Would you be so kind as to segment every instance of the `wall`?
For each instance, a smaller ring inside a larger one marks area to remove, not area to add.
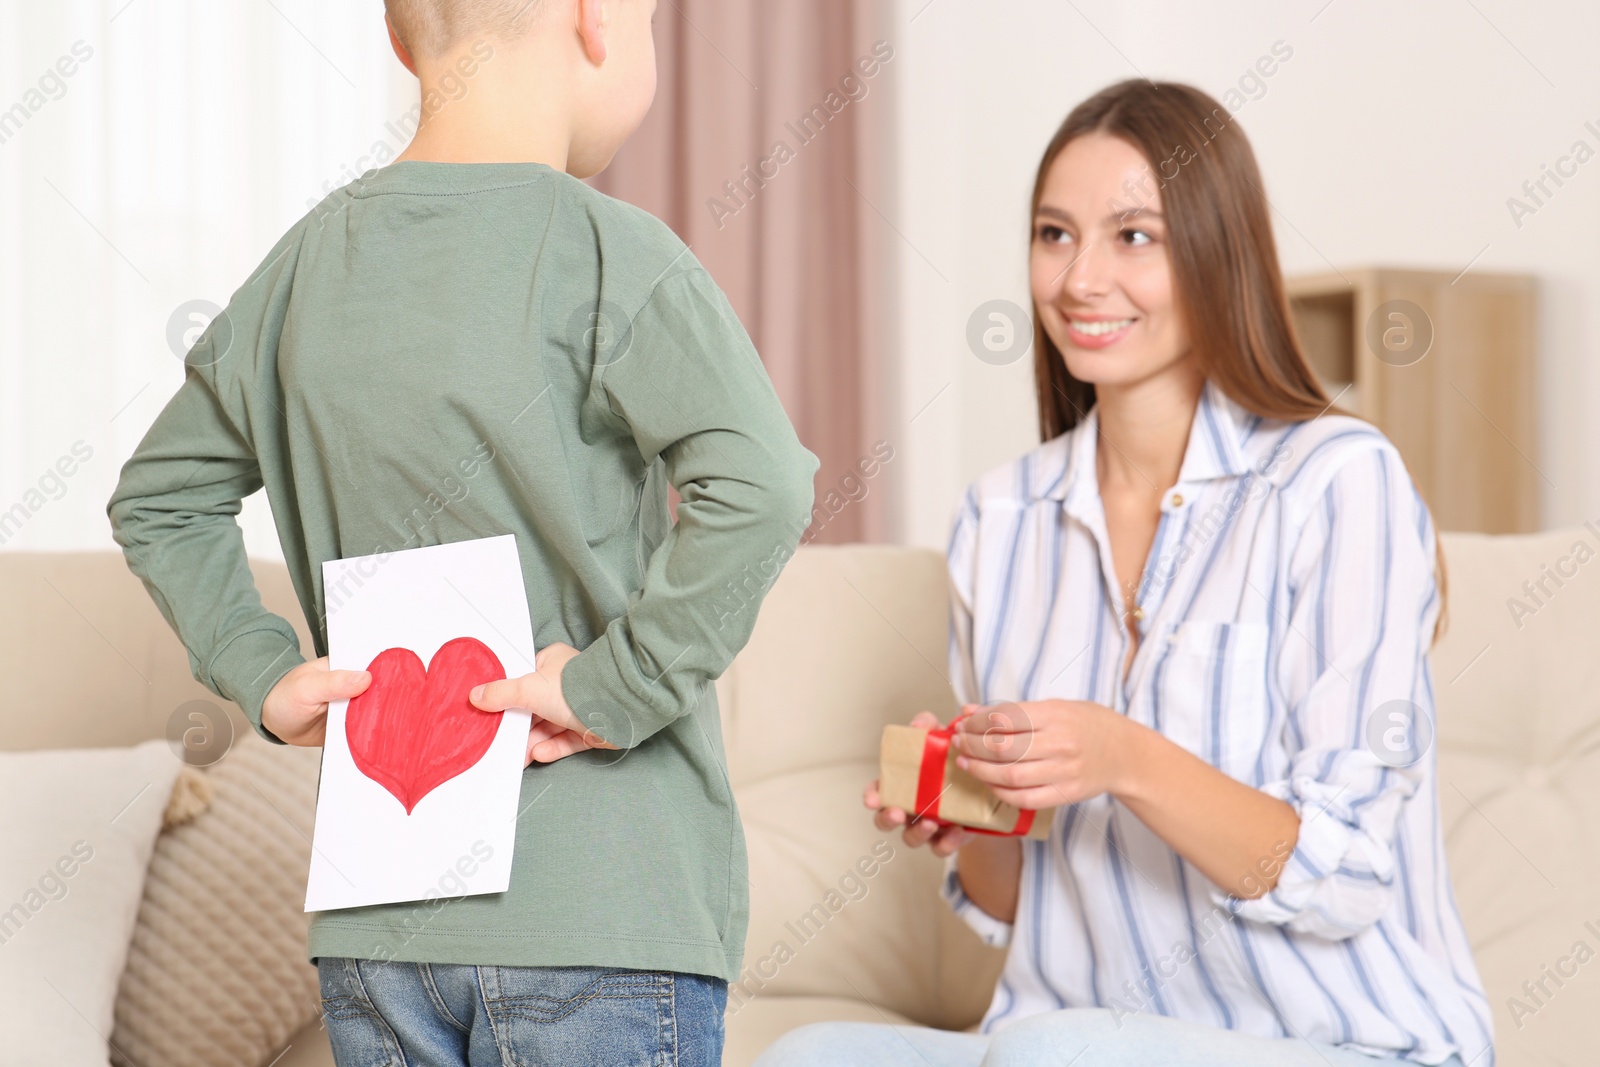
[[[1286,273],[1311,273],[1368,264],[1532,272],[1541,278],[1538,468],[1546,480],[1543,521],[1553,527],[1600,516],[1599,429],[1588,413],[1600,399],[1599,342],[1583,308],[1600,298],[1600,160],[1591,160],[1518,226],[1505,203],[1581,138],[1600,151],[1600,70],[1587,50],[1600,26],[1600,10],[1574,0],[1530,6],[1502,0],[1421,0],[1403,4],[1340,0],[1285,4],[1251,0],[1117,4],[1101,0],[1007,0],[895,0],[899,122],[895,146],[899,194],[888,213],[898,239],[896,421],[902,436],[893,488],[899,540],[942,546],[958,495],[973,477],[1038,443],[1028,358],[998,367],[977,360],[964,340],[968,317],[982,302],[1003,297],[1026,307],[1027,201],[1039,153],[1069,108],[1097,89],[1128,76],[1189,81],[1219,98],[1280,40],[1293,52],[1236,112],[1262,165]]]
[[[183,336],[204,326],[208,307],[223,306],[284,231],[326,193],[373,164],[361,156],[400,151],[408,139],[392,127],[416,101],[416,86],[391,55],[379,5],[303,0],[219,4],[190,0],[116,0],[38,3],[0,0],[0,116],[19,103],[25,112],[0,123],[0,514],[22,505],[26,519],[0,528],[4,549],[113,548],[104,509],[120,467],[183,377]],[[242,520],[249,550],[268,557],[280,553],[263,493],[247,500]]]

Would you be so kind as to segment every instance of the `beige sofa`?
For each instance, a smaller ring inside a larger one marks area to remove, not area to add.
[[[939,863],[890,839],[890,859],[859,803],[860,788],[873,775],[879,727],[927,707],[946,717],[944,567],[934,552],[894,548],[807,548],[795,558],[764,607],[753,642],[719,684],[731,769],[749,841],[752,908],[745,980],[731,991],[726,1064],[745,1065],[775,1036],[806,1021],[829,1019],[892,1020],[965,1029],[982,1016],[1001,960],[950,917],[934,895]],[[1600,1009],[1600,966],[1576,945],[1600,951],[1600,648],[1599,536],[1585,529],[1522,537],[1449,536],[1450,629],[1433,656],[1445,830],[1457,893],[1496,1012],[1501,1067],[1592,1062]],[[0,749],[119,745],[163,735],[176,708],[209,695],[190,680],[185,656],[117,555],[0,555],[0,583],[10,610],[0,616],[0,649],[8,713],[0,724]],[[331,1064],[308,967],[292,956],[303,935],[298,914],[310,807],[285,802],[253,832],[277,838],[276,848],[301,857],[298,879],[284,879],[276,930],[252,934],[243,951],[290,953],[275,992],[277,1067]],[[212,775],[254,759],[279,777],[253,786],[261,796],[310,787],[316,767],[303,753],[260,749],[243,735]],[[299,622],[283,569],[266,563],[257,569],[267,604]],[[256,1025],[270,998],[253,992],[236,998],[234,1026]],[[146,1005],[124,1005],[117,1032],[137,1032]],[[217,1019],[194,1019],[196,1042]]]

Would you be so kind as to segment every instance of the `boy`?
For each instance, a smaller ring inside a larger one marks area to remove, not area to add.
[[[744,840],[726,774],[713,682],[748,638],[764,582],[748,578],[790,555],[808,521],[816,459],[798,443],[745,332],[710,277],[662,223],[575,180],[599,171],[642,119],[654,95],[653,0],[387,0],[387,19],[396,55],[423,82],[423,124],[398,160],[339,189],[291,229],[190,352],[186,379],[126,466],[109,508],[118,543],[189,650],[196,677],[239,705],[264,737],[287,744],[321,745],[328,702],[361,693],[369,676],[303,660],[290,624],[261,607],[234,518],[242,498],[265,485],[300,601],[325,654],[323,561],[512,532],[517,538],[539,651],[535,674],[478,687],[471,699],[486,712],[521,706],[534,712],[508,892],[316,913],[307,953],[318,964],[328,1030],[340,1064],[718,1064],[727,983],[740,969],[748,907]],[[675,526],[667,517],[667,483],[681,494]]]

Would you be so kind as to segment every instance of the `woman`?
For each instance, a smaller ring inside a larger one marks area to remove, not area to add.
[[[953,680],[968,713],[955,740],[960,764],[1013,805],[1056,809],[1049,841],[988,837],[879,809],[876,782],[865,793],[879,826],[947,858],[946,899],[987,941],[1010,949],[992,1004],[977,1035],[862,1024],[820,1024],[787,1034],[759,1064],[1062,1065],[1352,1066],[1392,1061],[1488,1067],[1493,1061],[1490,1013],[1451,891],[1440,832],[1433,752],[1426,745],[1434,700],[1426,655],[1443,609],[1432,522],[1393,446],[1371,425],[1333,411],[1292,332],[1258,169],[1245,136],[1211,97],[1184,85],[1128,81],[1103,91],[1071,112],[1043,155],[1033,192],[1031,277],[1043,446],[975,482],[960,507],[950,545]]]

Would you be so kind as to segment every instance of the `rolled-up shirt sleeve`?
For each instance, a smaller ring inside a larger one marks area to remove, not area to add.
[[[1263,791],[1290,804],[1300,816],[1298,837],[1269,894],[1245,900],[1214,889],[1213,900],[1241,917],[1335,940],[1354,936],[1374,924],[1391,905],[1396,873],[1395,833],[1404,805],[1433,774],[1434,701],[1426,657],[1440,605],[1435,574],[1435,536],[1431,521],[1397,452],[1376,438],[1372,448],[1355,448],[1305,500],[1303,525],[1286,574],[1288,605],[1276,660],[1276,679],[1287,709],[1288,765],[1282,776],[1261,785]],[[1295,510],[1294,497],[1286,490],[1286,509]]]

